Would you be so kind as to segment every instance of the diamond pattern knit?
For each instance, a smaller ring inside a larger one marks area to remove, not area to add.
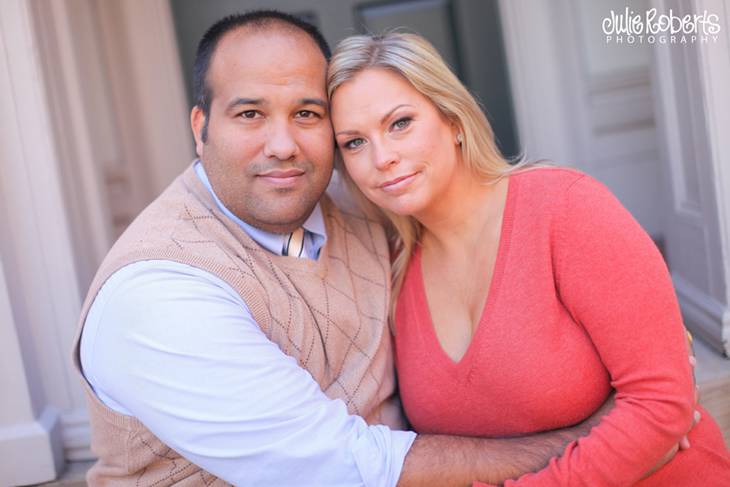
[[[389,259],[384,231],[378,224],[362,217],[340,213],[325,195],[321,202],[328,237],[317,261],[273,255],[260,247],[238,226],[224,216],[190,167],[141,213],[115,244],[103,262],[91,286],[83,308],[74,350],[74,361],[80,373],[78,349],[81,330],[90,306],[103,283],[120,267],[142,260],[164,259],[195,266],[220,277],[239,293],[266,336],[307,370],[330,398],[343,399],[350,413],[361,415],[370,423],[380,423],[402,429],[403,422],[399,408],[394,398],[395,386],[390,334],[386,325],[390,288]],[[84,380],[92,428],[92,449],[100,458],[89,474],[90,480],[99,484],[109,482],[120,485],[225,485],[222,481],[187,461],[163,443],[135,418],[118,414],[99,401]]]

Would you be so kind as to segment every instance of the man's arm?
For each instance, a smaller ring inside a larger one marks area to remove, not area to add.
[[[392,431],[382,425],[368,426],[362,418],[348,414],[344,402],[327,398],[310,374],[264,336],[239,296],[223,281],[201,270],[170,262],[144,262],[125,267],[106,282],[88,314],[81,344],[81,356],[84,373],[100,398],[109,406],[123,414],[134,415],[161,440],[191,462],[234,485],[364,486],[391,486],[396,484],[404,458],[415,434],[411,432]]]
[[[550,459],[560,455],[569,443],[587,434],[613,406],[613,395],[601,408],[583,422],[572,427],[536,434],[512,438],[492,439],[435,435],[418,435],[405,460],[398,487],[433,486],[453,487],[470,485],[476,480],[492,484],[500,484],[509,479],[516,478],[526,473],[538,471],[547,465]]]

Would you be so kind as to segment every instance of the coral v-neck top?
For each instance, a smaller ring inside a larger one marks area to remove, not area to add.
[[[540,167],[510,176],[497,256],[485,304],[469,348],[457,363],[442,350],[431,320],[421,268],[421,255],[418,247],[408,267],[396,310],[396,360],[401,398],[408,418],[416,432],[495,437],[519,435],[570,426],[590,416],[605,400],[612,389],[617,390],[615,407],[588,436],[570,444],[560,459],[553,459],[547,468],[504,485],[633,485],[685,434],[690,425],[694,391],[684,329],[667,267],[649,236],[601,183],[573,169]],[[690,436],[691,449],[678,453],[673,461],[639,485],[697,485],[698,478],[709,479],[700,485],[730,485],[730,461],[717,424],[706,414]]]

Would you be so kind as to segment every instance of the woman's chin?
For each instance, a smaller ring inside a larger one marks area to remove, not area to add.
[[[390,204],[377,204],[381,208],[393,214],[404,217],[413,216],[417,213],[417,209],[415,205],[411,204],[404,203],[396,204],[391,204],[394,202],[387,202]]]
[[[423,206],[422,202],[420,198],[415,198],[413,194],[401,195],[396,196],[368,193],[364,193],[367,199],[376,206],[385,211],[400,216],[413,216],[418,213]]]

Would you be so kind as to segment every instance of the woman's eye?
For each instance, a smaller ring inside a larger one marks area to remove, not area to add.
[[[392,124],[392,128],[396,130],[402,130],[406,128],[411,124],[412,118],[408,117],[404,117],[397,120]]]
[[[361,138],[355,138],[344,143],[343,146],[345,149],[352,150],[357,148],[363,144],[364,142],[365,141]]]

